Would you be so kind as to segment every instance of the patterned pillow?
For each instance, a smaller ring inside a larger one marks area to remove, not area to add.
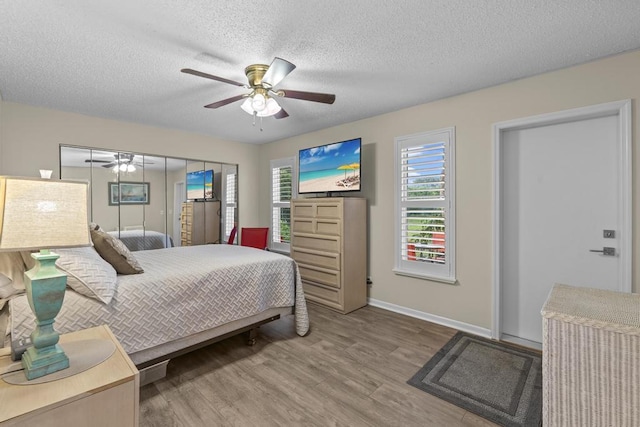
[[[122,241],[103,231],[91,229],[91,236],[95,249],[103,259],[112,265],[118,274],[134,274],[143,273],[144,271],[138,262]]]
[[[85,247],[81,248],[57,249],[53,251],[61,256],[56,262],[56,267],[68,274],[67,284],[77,292],[88,297],[94,298],[107,304],[111,302],[115,292],[117,281],[117,275],[115,270],[110,264],[103,260],[93,247]]]

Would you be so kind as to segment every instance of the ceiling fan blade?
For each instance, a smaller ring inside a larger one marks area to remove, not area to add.
[[[111,163],[103,165],[100,165],[104,168],[112,168],[112,167],[117,165],[117,163],[113,162],[111,162]]]
[[[205,108],[214,108],[212,109],[218,108],[237,101],[242,99],[248,96],[247,94],[242,94],[216,102],[206,105],[205,104]]]
[[[262,82],[265,83],[271,87],[275,86],[279,83],[290,73],[297,67],[293,64],[281,58],[275,57],[262,79]]]
[[[113,161],[111,160],[105,160],[91,159],[87,159],[86,158],[85,163],[110,163]]]
[[[248,87],[243,83],[241,83],[220,77],[205,73],[196,70],[190,69],[182,69],[181,72],[194,75],[200,77],[206,78],[233,85],[243,87]]]
[[[284,109],[281,109],[279,112],[274,115],[274,118],[277,119],[282,119],[290,116],[289,115]]]
[[[279,96],[284,96],[282,97],[297,99],[310,101],[329,104],[333,104],[335,100],[335,94],[330,94],[300,91],[281,89],[275,93]]]

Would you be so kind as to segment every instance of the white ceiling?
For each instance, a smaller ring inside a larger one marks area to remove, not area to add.
[[[264,143],[368,117],[626,51],[640,48],[640,3],[636,0],[336,0],[314,1],[96,0],[0,0],[0,92],[3,100],[114,119],[191,131],[234,141]],[[337,94],[333,106],[294,99],[277,99],[290,116],[285,119],[264,118],[264,132],[252,126],[252,117],[240,109],[240,101],[215,110],[202,108],[206,104],[243,93],[242,88],[182,73],[181,68],[190,68],[245,83],[244,66],[255,63],[270,63],[275,55],[290,61],[298,66],[278,87],[283,88]]]

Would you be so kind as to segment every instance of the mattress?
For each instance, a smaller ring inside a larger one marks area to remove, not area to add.
[[[120,239],[130,251],[140,251],[145,250],[160,249],[174,246],[172,238],[168,235],[160,232],[148,230],[123,230],[121,231],[112,231],[108,233]]]
[[[66,292],[63,306],[55,322],[55,328],[60,334],[103,324],[108,324],[127,353],[133,353],[213,328],[235,320],[251,316],[271,308],[295,306],[296,333],[304,336],[310,327],[298,267],[291,258],[271,252],[233,245],[203,245],[188,247],[180,247],[138,252],[134,255],[144,269],[144,274],[118,276],[117,288],[113,299],[108,305],[70,290]],[[10,300],[11,339],[27,336],[34,328],[34,318],[25,295]]]

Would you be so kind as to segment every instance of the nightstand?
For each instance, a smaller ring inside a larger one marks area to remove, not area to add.
[[[60,336],[60,343],[91,339],[111,340],[115,346],[115,352],[105,361],[83,372],[62,379],[41,384],[19,385],[11,385],[0,380],[0,426],[36,425],[40,427],[59,426],[89,426],[93,427],[106,426],[137,426],[139,414],[139,375],[138,371],[107,326],[101,326],[66,334]],[[0,370],[12,362],[9,355],[2,355],[0,359]]]

